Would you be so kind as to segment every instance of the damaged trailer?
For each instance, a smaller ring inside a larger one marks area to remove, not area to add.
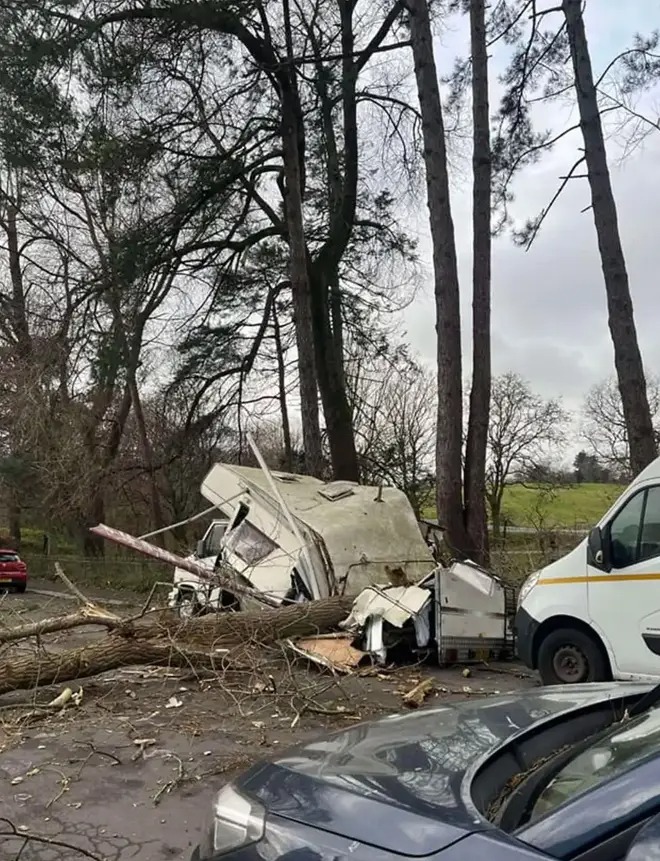
[[[398,582],[415,582],[425,577],[434,566],[432,553],[424,539],[405,494],[395,488],[367,486],[349,482],[324,482],[312,477],[228,464],[216,464],[202,482],[201,494],[229,517],[216,563],[224,576],[267,595],[279,603],[321,599],[336,594],[356,595],[369,585]],[[170,607],[188,610],[193,602],[195,613],[235,606],[236,597],[211,582],[177,567],[169,600]]]
[[[490,573],[470,562],[455,562],[447,568],[438,567],[415,585],[404,587],[368,587],[356,598],[349,616],[340,626],[352,634],[352,643],[381,664],[401,653],[417,653],[422,657],[435,650],[439,665],[512,659],[515,651],[513,624],[515,612],[515,590]]]

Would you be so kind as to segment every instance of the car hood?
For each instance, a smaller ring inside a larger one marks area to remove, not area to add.
[[[390,717],[352,727],[295,749],[272,762],[252,769],[237,784],[243,791],[259,799],[270,813],[403,855],[422,856],[436,852],[480,827],[487,827],[472,804],[464,785],[465,774],[478,762],[492,754],[512,736],[559,714],[615,697],[647,690],[649,685],[613,684],[595,684],[536,689],[485,699],[475,699]]]

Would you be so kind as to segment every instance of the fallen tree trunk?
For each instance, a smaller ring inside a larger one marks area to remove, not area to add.
[[[163,611],[137,619],[121,621],[114,630],[93,644],[60,652],[25,656],[7,655],[0,665],[0,693],[65,682],[90,677],[125,666],[150,664],[212,669],[221,669],[224,657],[218,650],[251,643],[268,645],[285,638],[310,635],[330,630],[346,617],[352,606],[352,598],[334,597],[321,601],[250,612],[228,612],[209,615],[183,622],[170,611]],[[18,640],[17,628],[0,633],[0,642],[9,632],[11,640]],[[88,612],[87,624],[103,624],[99,616]],[[72,628],[71,617],[62,617],[59,630]],[[34,629],[35,625],[19,626],[24,630]]]
[[[162,640],[134,640],[111,635],[91,645],[58,653],[48,653],[32,656],[16,657],[0,666],[0,694],[86,678],[127,666],[150,665],[214,669],[222,666],[221,656],[204,653],[195,654]]]
[[[111,630],[120,627],[124,624],[123,620],[114,614],[108,613],[92,605],[87,605],[75,613],[49,618],[4,629],[0,629],[0,645],[30,638],[86,626],[101,626]]]

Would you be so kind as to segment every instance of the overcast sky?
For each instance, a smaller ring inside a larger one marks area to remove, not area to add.
[[[574,180],[553,209],[529,252],[514,246],[509,236],[496,240],[493,251],[493,361],[495,373],[511,370],[522,374],[538,392],[548,397],[562,397],[567,407],[579,410],[584,394],[593,384],[613,374],[613,353],[607,325],[605,293],[591,211],[580,213],[590,202],[586,180]],[[660,130],[621,164],[621,148],[614,139],[610,144],[610,163],[638,330],[644,362],[649,370],[660,372],[660,296],[658,277],[660,262]],[[660,25],[660,0],[589,0],[587,6],[587,32],[596,76],[616,54],[630,46],[635,32],[649,32]],[[550,200],[564,174],[578,158],[579,137],[571,136],[519,179],[512,212],[520,224],[537,214]],[[468,372],[470,347],[471,238],[470,177],[454,189],[453,206],[463,297],[464,352]],[[435,350],[434,314],[431,269],[414,303],[404,312],[408,338],[421,357],[433,363]],[[444,34],[437,44],[438,65],[443,73],[451,68],[454,56],[467,52],[467,35],[461,27]],[[546,108],[538,118],[540,126],[559,130],[576,121],[567,108]],[[430,268],[430,250],[426,233],[427,212],[420,209],[420,237],[424,256]],[[643,105],[660,117],[660,100],[653,93]],[[496,82],[490,108],[496,108]]]

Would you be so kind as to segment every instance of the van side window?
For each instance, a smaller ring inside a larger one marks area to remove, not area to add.
[[[645,508],[643,516],[643,520],[638,557],[638,561],[642,561],[654,558],[660,556],[660,487],[652,487],[647,491]]]
[[[610,524],[611,560],[614,568],[619,569],[627,567],[636,561],[638,544],[644,504],[645,493],[641,492],[632,497],[623,508],[617,514]]]
[[[660,487],[656,486],[635,494],[617,514],[610,524],[610,549],[612,565],[617,569],[625,568],[633,564],[660,556]]]

